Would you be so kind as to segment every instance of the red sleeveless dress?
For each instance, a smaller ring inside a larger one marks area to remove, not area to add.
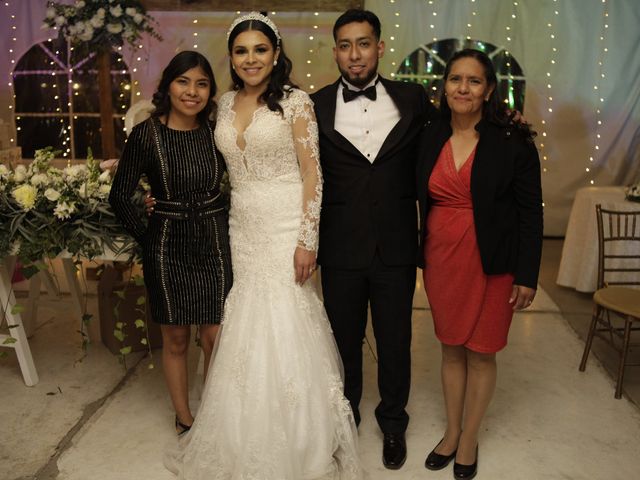
[[[425,266],[423,277],[426,291],[432,311],[436,335],[441,342],[448,345],[463,345],[470,350],[482,353],[495,353],[506,346],[508,333],[513,314],[512,305],[508,303],[513,288],[513,278],[512,274],[486,275],[483,271],[476,236],[470,187],[472,165],[475,157],[475,148],[460,169],[456,170],[450,140],[442,149],[428,183],[428,189],[432,202],[427,218],[427,235],[425,245]]]

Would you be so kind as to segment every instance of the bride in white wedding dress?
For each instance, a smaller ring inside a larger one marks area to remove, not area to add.
[[[226,161],[231,183],[230,235],[234,283],[226,301],[222,328],[203,393],[203,398],[191,430],[179,438],[179,447],[165,458],[166,465],[182,480],[347,480],[363,478],[357,448],[357,434],[350,406],[344,396],[340,360],[323,305],[309,279],[315,268],[322,185],[318,154],[318,134],[312,103],[307,94],[289,85],[290,61],[283,52],[277,28],[269,18],[255,12],[234,20],[228,35],[233,80],[238,88],[220,98],[215,140]]]

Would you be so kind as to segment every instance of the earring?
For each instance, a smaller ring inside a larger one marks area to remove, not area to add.
[[[277,59],[273,61],[273,66],[276,66],[277,64]]]
[[[235,65],[232,64],[231,66],[232,70],[234,70],[235,72],[236,68]]]

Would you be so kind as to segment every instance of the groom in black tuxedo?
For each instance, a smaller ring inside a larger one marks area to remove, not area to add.
[[[320,157],[324,180],[318,261],[321,266],[324,302],[345,368],[345,394],[351,404],[356,422],[360,421],[359,404],[362,394],[362,350],[369,303],[378,354],[378,385],[381,400],[375,411],[378,423],[384,435],[383,462],[388,469],[399,469],[406,459],[405,433],[409,417],[405,409],[410,389],[410,354],[412,301],[416,279],[417,223],[415,179],[416,146],[420,131],[435,111],[421,85],[387,80],[377,74],[378,62],[384,52],[384,42],[380,40],[380,21],[374,13],[363,10],[349,10],[339,17],[334,26],[334,57],[341,74],[341,78],[312,95],[319,127]]]

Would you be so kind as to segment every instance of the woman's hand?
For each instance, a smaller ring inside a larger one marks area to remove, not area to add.
[[[148,216],[154,211],[154,206],[156,205],[156,201],[151,192],[147,192],[144,201],[145,210]]]
[[[531,288],[519,285],[514,285],[513,287],[511,296],[508,303],[513,304],[513,311],[521,310],[530,306],[536,294],[536,290]]]
[[[316,267],[316,252],[307,250],[298,246],[295,251],[294,256],[295,282],[302,286],[312,275]]]

